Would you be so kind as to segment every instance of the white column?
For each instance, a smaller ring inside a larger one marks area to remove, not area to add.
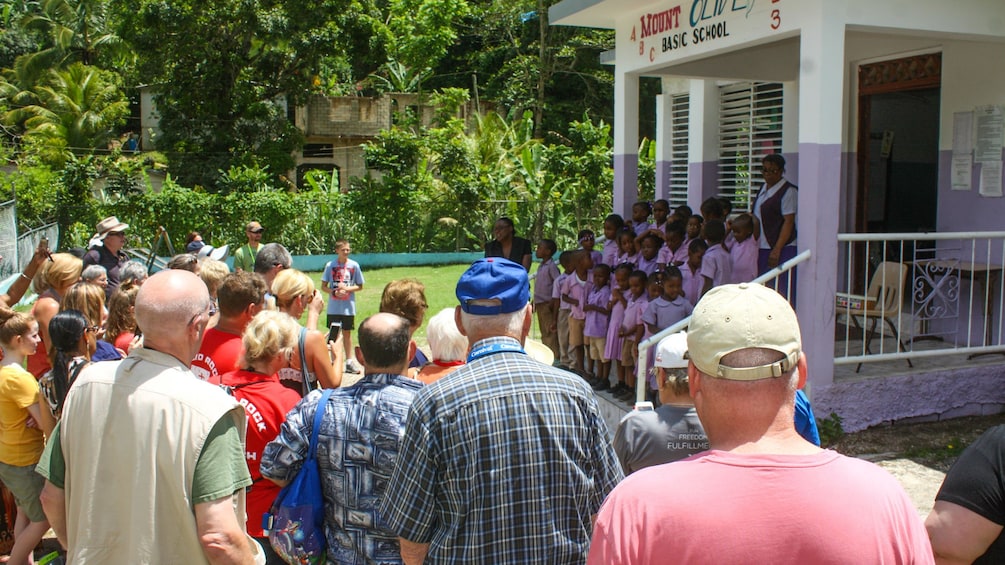
[[[799,210],[797,218],[798,237],[797,243],[800,250],[812,249],[812,258],[798,269],[797,311],[802,330],[804,351],[808,360],[808,381],[811,393],[813,386],[827,387],[833,382],[834,356],[835,297],[837,273],[837,234],[843,170],[841,166],[842,130],[845,108],[843,96],[845,75],[845,23],[840,10],[827,2],[814,2],[808,9],[807,23],[800,32],[800,70],[798,90],[798,160]]]
[[[630,220],[631,205],[637,200],[638,180],[638,158],[639,80],[637,75],[627,74],[616,68],[614,94],[615,100],[614,123],[614,174],[613,211]]]
[[[718,107],[719,103],[718,88],[714,80],[691,80],[689,103],[689,149],[688,202],[696,211],[702,201],[717,192],[717,173],[716,164],[718,160],[718,130],[719,126]]]
[[[673,96],[668,94],[656,95],[656,157],[655,170],[656,174],[655,185],[655,199],[664,199],[669,198],[670,190],[670,174],[673,156]]]

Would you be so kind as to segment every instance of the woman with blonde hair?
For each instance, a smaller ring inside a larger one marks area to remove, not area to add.
[[[45,263],[34,279],[33,285],[39,296],[31,311],[31,315],[38,323],[41,342],[35,353],[27,358],[27,370],[38,379],[51,368],[47,353],[47,347],[50,342],[48,331],[49,322],[58,312],[65,293],[79,280],[83,267],[81,259],[67,253],[58,253],[51,256],[52,260]]]
[[[62,310],[78,310],[87,318],[90,326],[96,329],[96,335],[97,339],[95,352],[91,355],[91,361],[117,360],[122,358],[122,354],[110,343],[103,339],[107,317],[105,306],[105,293],[101,288],[93,284],[80,282],[74,285],[67,291],[62,303]]]
[[[298,337],[298,342],[292,356],[290,366],[280,369],[278,375],[281,383],[305,396],[319,384],[323,388],[337,388],[341,383],[344,364],[344,351],[341,347],[336,350],[331,349],[331,342],[327,343],[325,334],[316,330],[311,330],[301,327]],[[277,275],[272,284],[272,290],[275,308],[298,321],[313,300],[322,300],[321,295],[316,289],[313,280],[303,272],[293,269],[284,269]]]
[[[282,563],[274,556],[262,523],[262,515],[267,512],[281,489],[271,481],[262,479],[258,466],[266,445],[278,435],[286,415],[301,399],[299,392],[291,390],[278,381],[278,372],[288,365],[291,354],[296,348],[301,327],[289,316],[279,311],[261,311],[254,316],[243,331],[242,338],[243,352],[237,369],[221,375],[221,382],[245,408],[248,418],[246,445],[248,468],[254,484],[247,495],[247,515],[246,526],[248,534],[257,539],[268,557],[268,563]]]
[[[40,342],[39,325],[31,316],[0,307],[0,344],[3,350],[3,359],[0,363],[0,454],[0,479],[16,499],[17,513],[14,529],[14,543],[8,563],[20,565],[31,563],[32,552],[49,527],[39,499],[45,481],[34,471],[44,448],[44,436],[37,426],[29,424],[29,420],[40,421],[40,413],[38,403],[39,385],[36,379],[22,367],[26,357],[35,353]]]

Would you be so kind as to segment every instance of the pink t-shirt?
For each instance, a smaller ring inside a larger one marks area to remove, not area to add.
[[[757,277],[757,265],[759,252],[756,241],[752,237],[748,237],[742,242],[733,242],[732,246],[729,251],[731,264],[731,272],[730,283],[736,283],[748,282]]]
[[[564,282],[564,287],[563,292],[570,298],[578,301],[578,304],[570,304],[570,316],[578,320],[585,320],[585,313],[583,307],[588,296],[588,282],[580,279],[576,273],[570,273],[568,277]]]
[[[675,463],[646,468],[629,476],[611,492],[598,514],[587,563],[593,565],[660,563],[714,564],[808,564],[934,564],[929,540],[921,518],[896,479],[874,464],[827,451],[811,455],[744,455],[712,450]]]

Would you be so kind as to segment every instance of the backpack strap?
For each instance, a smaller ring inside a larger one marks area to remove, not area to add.
[[[315,382],[312,381],[308,369],[305,349],[305,345],[307,333],[307,328],[302,327],[298,339],[298,349],[301,367],[302,383],[302,396],[305,396],[315,388]]]
[[[305,464],[316,459],[317,440],[319,431],[321,425],[328,400],[332,393],[332,389],[326,389],[323,392],[316,408],[307,458]]]

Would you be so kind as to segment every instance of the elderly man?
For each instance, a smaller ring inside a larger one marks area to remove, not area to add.
[[[814,446],[799,435],[794,426],[794,394],[805,382],[806,366],[796,314],[781,295],[760,285],[746,284],[718,286],[707,293],[695,307],[687,335],[690,393],[712,449],[679,462],[647,468],[632,474],[611,493],[599,514],[588,564],[661,563],[933,563],[931,548],[921,521],[905,492],[893,477],[875,465]]]
[[[96,235],[92,236],[90,248],[82,258],[84,267],[92,265],[99,265],[105,268],[107,273],[106,300],[118,286],[120,281],[120,270],[123,265],[128,262],[128,256],[122,251],[126,241],[125,231],[130,225],[120,222],[115,215],[104,219],[96,225]]]
[[[376,506],[384,494],[384,487],[399,455],[408,408],[423,383],[406,377],[408,364],[415,350],[407,320],[394,314],[377,313],[360,324],[356,354],[365,371],[364,377],[351,387],[337,389],[332,393],[326,406],[318,438],[319,450],[318,466],[323,477],[324,521],[328,563],[401,563],[397,539],[393,532],[388,531],[376,512]],[[307,456],[314,417],[322,392],[314,390],[289,413],[278,437],[267,445],[261,462],[261,474],[283,487],[293,479]]]
[[[236,250],[234,254],[234,269],[239,271],[252,272],[254,269],[256,258],[261,245],[262,235],[265,229],[258,221],[251,221],[246,226],[246,234],[247,242]]]
[[[191,271],[167,270],[150,277],[137,294],[134,314],[144,334],[144,347],[134,349],[125,360],[92,364],[82,372],[67,395],[61,421],[49,442],[37,471],[48,479],[42,493],[42,504],[59,541],[68,549],[68,562],[77,564],[140,563],[251,563],[258,548],[244,533],[244,490],[252,483],[244,460],[245,410],[220,388],[196,379],[187,367],[200,345],[209,316],[210,302],[206,287]]]
[[[292,257],[288,250],[282,245],[278,243],[270,243],[262,246],[257,253],[254,264],[254,272],[262,276],[270,290],[272,282],[280,270],[292,268]]]
[[[472,345],[467,364],[418,392],[409,412],[402,453],[379,510],[390,529],[399,535],[404,562],[417,564],[582,563],[588,551],[592,518],[606,495],[624,476],[609,440],[608,431],[591,389],[580,377],[533,360],[522,349],[532,321],[527,270],[518,263],[497,257],[478,260],[457,281],[455,321]]]
[[[220,315],[216,325],[206,331],[202,344],[191,364],[192,371],[199,378],[214,384],[221,384],[220,376],[238,368],[237,364],[243,350],[242,341],[242,333],[252,319],[263,307],[267,289],[264,278],[254,273],[240,271],[226,275],[217,292]]]

